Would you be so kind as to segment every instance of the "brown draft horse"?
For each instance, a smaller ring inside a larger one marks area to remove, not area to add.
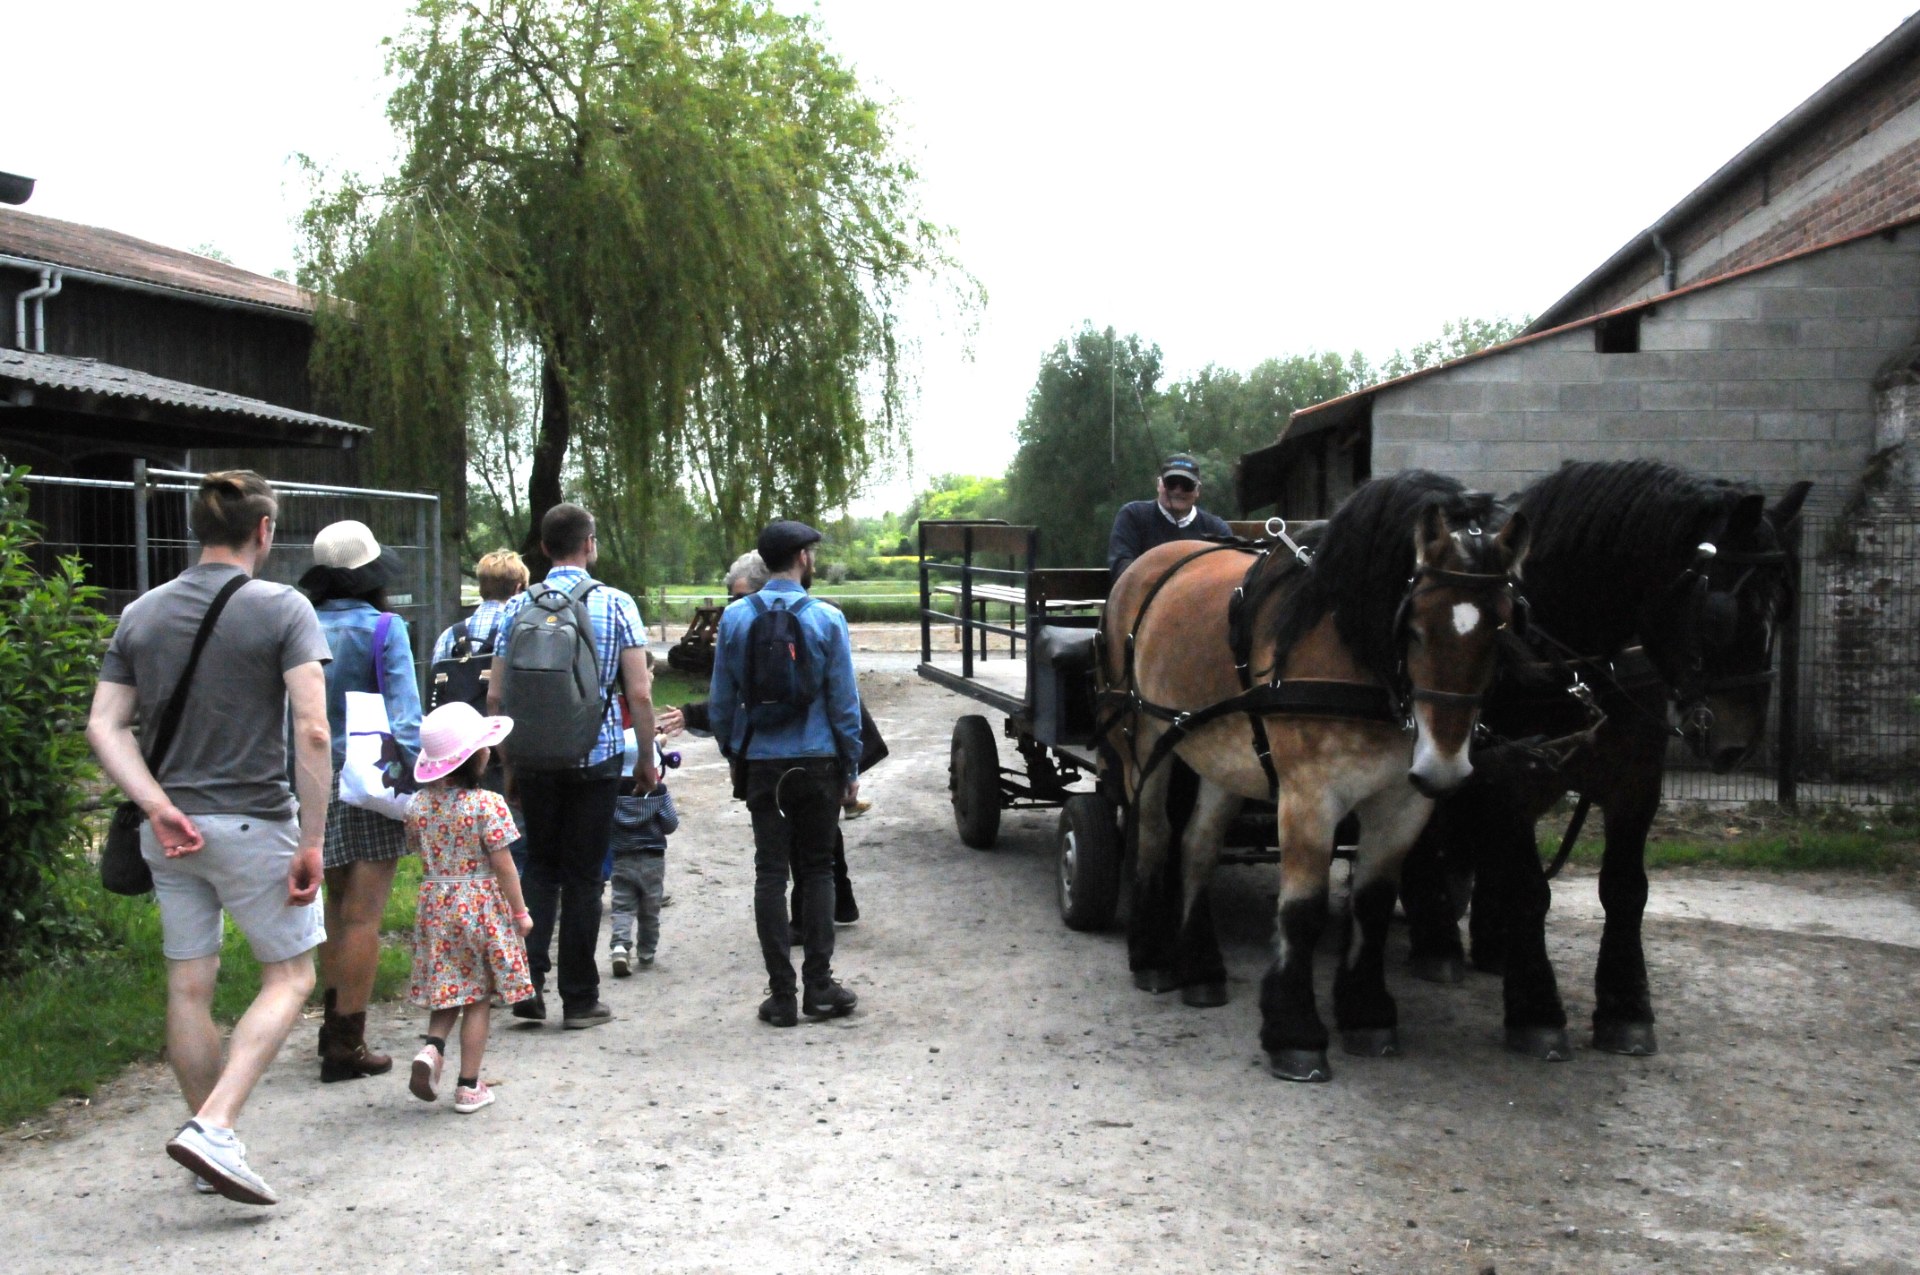
[[[1417,470],[1363,484],[1322,529],[1309,566],[1276,549],[1253,561],[1253,552],[1181,541],[1144,553],[1115,584],[1102,618],[1100,671],[1108,722],[1103,743],[1124,784],[1137,876],[1130,946],[1137,983],[1156,991],[1180,985],[1172,971],[1213,964],[1219,972],[1186,989],[1189,1004],[1224,1004],[1224,975],[1216,946],[1210,956],[1180,949],[1213,943],[1206,890],[1227,829],[1246,800],[1274,800],[1282,862],[1276,957],[1262,984],[1263,1043],[1274,1075],[1288,1080],[1326,1080],[1328,1032],[1314,1004],[1312,955],[1329,916],[1329,870],[1336,826],[1352,811],[1360,823],[1349,934],[1335,985],[1335,1016],[1348,1052],[1376,1056],[1397,1052],[1397,1010],[1384,982],[1383,949],[1402,858],[1428,817],[1433,797],[1460,784],[1472,770],[1466,751],[1494,664],[1498,634],[1512,617],[1514,578],[1528,543],[1525,523],[1451,479]],[[1175,757],[1200,777],[1174,870],[1168,798]]]

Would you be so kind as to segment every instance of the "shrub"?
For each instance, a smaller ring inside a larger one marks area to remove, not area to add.
[[[0,686],[7,690],[0,698],[0,966],[15,966],[36,955],[94,936],[85,915],[73,907],[72,872],[86,869],[84,784],[94,771],[83,731],[101,650],[112,624],[95,604],[101,590],[84,583],[84,565],[75,557],[61,558],[51,575],[37,572],[29,556],[39,530],[26,516],[27,496],[21,472],[0,462]]]

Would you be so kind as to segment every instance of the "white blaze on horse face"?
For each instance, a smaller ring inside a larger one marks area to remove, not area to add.
[[[1410,777],[1416,779],[1423,792],[1430,795],[1444,793],[1460,785],[1471,775],[1473,769],[1466,742],[1451,754],[1443,753],[1434,743],[1430,717],[1432,710],[1430,705],[1420,704],[1415,707],[1416,739]],[[1471,731],[1466,738],[1471,739]]]
[[[1481,618],[1481,611],[1474,603],[1462,602],[1455,605],[1452,610],[1452,620],[1457,634],[1464,637],[1473,632],[1479,625]]]

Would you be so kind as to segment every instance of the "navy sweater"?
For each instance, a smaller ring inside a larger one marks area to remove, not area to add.
[[[1232,533],[1222,518],[1196,508],[1194,519],[1184,528],[1178,527],[1159,509],[1157,499],[1127,503],[1116,514],[1110,539],[1108,557],[1111,579],[1116,581],[1134,559],[1153,547],[1173,541],[1198,539],[1208,536],[1226,537]]]

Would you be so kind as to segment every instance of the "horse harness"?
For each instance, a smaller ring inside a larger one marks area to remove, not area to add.
[[[1298,572],[1311,568],[1312,554],[1270,523],[1268,528],[1291,552],[1292,561],[1268,570],[1273,543],[1240,539],[1218,542],[1171,565],[1151,584],[1134,618],[1125,646],[1125,689],[1101,693],[1114,713],[1097,727],[1103,735],[1117,717],[1131,710],[1169,723],[1139,773],[1142,784],[1188,735],[1220,719],[1245,713],[1271,798],[1277,800],[1279,780],[1264,719],[1268,716],[1312,716],[1397,725],[1411,730],[1413,703],[1430,702],[1478,708],[1483,695],[1325,679],[1283,680],[1276,665],[1270,680],[1256,685],[1252,674],[1253,620],[1263,605]],[[1189,713],[1150,702],[1139,694],[1135,672],[1136,636],[1154,600],[1172,578],[1198,559],[1223,550],[1253,554],[1254,559],[1228,601],[1228,638],[1241,691],[1236,695]],[[1446,586],[1513,591],[1520,609],[1518,582],[1511,574],[1469,573],[1418,565],[1409,579],[1394,619],[1395,641],[1406,624],[1414,600],[1423,593]],[[1408,681],[1403,654],[1395,679],[1396,683]],[[1476,524],[1466,534],[1482,535]],[[1104,650],[1097,657],[1105,668]]]

